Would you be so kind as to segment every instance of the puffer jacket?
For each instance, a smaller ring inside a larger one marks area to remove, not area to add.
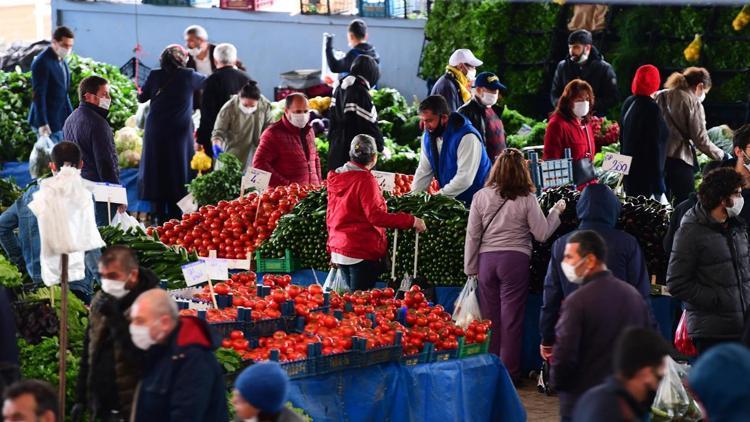
[[[575,79],[581,79],[590,84],[595,96],[594,111],[597,116],[602,116],[617,103],[618,94],[616,76],[612,65],[605,61],[603,55],[593,45],[588,60],[583,64],[573,62],[569,56],[559,62],[553,79],[550,94],[550,99],[553,107],[557,106],[558,101],[568,83]]]
[[[688,333],[691,338],[740,339],[750,297],[750,251],[748,247],[748,235],[744,222],[738,218],[729,218],[725,224],[719,223],[708,214],[701,205],[697,203],[685,216],[675,237],[667,273],[667,286],[670,294],[686,303]]]
[[[287,120],[286,116],[282,116],[281,120],[268,127],[261,136],[258,148],[253,158],[252,166],[272,173],[269,186],[272,187],[294,183],[307,184],[318,184],[322,181],[319,157],[315,144],[315,136],[309,122],[303,129],[296,128]]]

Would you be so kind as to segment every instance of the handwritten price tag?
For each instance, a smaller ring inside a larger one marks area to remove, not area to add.
[[[241,192],[244,193],[244,191],[251,187],[255,188],[257,191],[262,192],[266,190],[270,182],[271,177],[271,173],[263,170],[252,168],[248,168],[245,174],[242,178],[241,183]]]
[[[395,173],[376,171],[371,171],[372,174],[376,179],[382,191],[386,192],[391,192],[395,191],[396,183],[395,179],[396,175]]]
[[[128,203],[126,189],[121,185],[106,183],[93,183],[93,194],[96,202],[108,202],[110,203],[127,205]]]
[[[204,261],[208,275],[211,280],[219,280],[224,281],[229,279],[228,271],[229,267],[227,260],[221,259],[209,259],[204,259]]]
[[[632,157],[624,155],[613,153],[606,153],[605,158],[602,165],[602,170],[605,171],[623,174],[625,175],[629,174],[630,169],[632,161]]]
[[[194,199],[193,195],[189,193],[189,194],[184,197],[179,201],[177,203],[178,206],[184,214],[192,213],[197,211],[198,207]]]
[[[193,263],[188,264],[181,267],[187,286],[190,287],[207,282],[210,280],[208,269],[204,261],[198,261]]]

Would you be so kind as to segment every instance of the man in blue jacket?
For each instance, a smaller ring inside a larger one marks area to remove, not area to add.
[[[621,204],[610,188],[601,184],[595,184],[587,187],[580,196],[576,208],[580,230],[592,230],[601,236],[606,242],[608,249],[606,260],[607,267],[615,277],[633,285],[648,303],[650,292],[649,277],[644,258],[638,241],[631,235],[615,228],[621,212]],[[555,342],[555,326],[558,320],[562,301],[575,291],[579,286],[567,280],[561,269],[564,248],[571,233],[555,241],[552,247],[552,253],[544,283],[543,300],[540,321],[540,330],[542,338],[541,351],[542,357],[547,361],[552,352],[552,347]]]
[[[29,123],[34,131],[41,136],[48,136],[56,143],[60,142],[63,138],[62,128],[66,119],[72,112],[72,105],[68,96],[71,79],[70,70],[65,59],[71,54],[74,42],[74,34],[69,28],[62,26],[54,30],[52,44],[33,60],[31,67],[33,96],[29,117]]]
[[[438,193],[461,200],[468,205],[477,191],[483,188],[491,167],[490,160],[482,143],[480,134],[463,115],[450,111],[447,101],[441,95],[431,95],[419,105],[420,118],[425,130],[423,137],[419,163],[414,178],[412,192],[426,191],[432,182],[433,177],[437,179],[440,189]]]

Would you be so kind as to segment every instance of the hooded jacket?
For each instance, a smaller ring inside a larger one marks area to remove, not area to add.
[[[603,238],[607,245],[606,265],[615,277],[632,285],[647,301],[650,294],[649,276],[640,246],[633,236],[621,230],[615,229],[621,210],[621,204],[609,187],[599,184],[593,184],[584,189],[577,203],[576,210],[579,221],[579,230],[593,230]],[[551,345],[555,343],[555,326],[559,318],[562,301],[580,287],[568,281],[561,268],[566,243],[572,232],[560,238],[553,243],[551,257],[545,279],[540,320],[540,329],[543,345]]]
[[[362,134],[370,135],[375,139],[378,151],[382,153],[384,145],[383,136],[379,128],[377,112],[370,94],[370,88],[376,84],[379,78],[379,69],[376,61],[369,56],[360,56],[355,59],[351,69],[351,73],[343,79],[336,89],[331,105],[329,139],[330,143],[328,161],[328,168],[334,171],[349,161],[349,152],[351,141],[355,136]]]
[[[315,143],[315,136],[309,122],[304,128],[300,129],[292,125],[284,115],[281,120],[268,127],[261,136],[258,147],[253,158],[252,166],[272,173],[269,186],[272,187],[294,183],[305,184],[320,184],[322,180],[320,162]]]
[[[581,79],[589,83],[593,90],[595,98],[594,111],[596,115],[601,116],[605,115],[609,109],[616,104],[618,95],[616,75],[612,66],[604,60],[603,56],[596,47],[592,46],[588,59],[583,65],[573,62],[569,56],[558,63],[551,87],[550,97],[553,107],[555,107],[566,85],[574,79]]]
[[[750,385],[747,381],[750,377],[750,350],[738,344],[723,344],[714,347],[699,358],[688,375],[688,384],[703,406],[707,413],[707,420],[727,422],[742,422],[747,420],[750,413]]]
[[[135,288],[122,298],[118,299],[102,291],[97,292],[92,301],[89,316],[89,325],[85,335],[77,385],[77,403],[87,404],[93,415],[106,419],[115,410],[121,415],[129,415],[136,387],[141,373],[143,353],[133,345],[129,331],[127,313],[133,303],[142,292],[158,287],[159,279],[151,270],[140,266],[138,282]]]
[[[669,133],[666,123],[659,107],[653,99],[648,96],[635,95],[628,98],[623,105],[622,109],[620,153],[633,157],[629,175],[624,176],[624,184],[625,192],[630,196],[644,195],[648,197],[654,195],[658,198],[661,194],[666,192],[664,173],[666,154],[666,144]]]
[[[670,294],[685,303],[687,314],[687,328],[690,338],[727,339],[739,339],[741,335],[750,297],[750,251],[748,247],[748,235],[744,221],[739,218],[729,218],[725,224],[718,223],[700,204],[696,204],[682,219],[682,223],[675,236],[667,273],[667,286]]]
[[[648,422],[650,414],[649,406],[639,403],[625,388],[622,382],[612,375],[604,383],[589,390],[582,396],[575,407],[572,420],[574,422],[608,421],[615,422],[635,422],[639,421]]]
[[[365,55],[373,58],[378,65],[380,62],[380,57],[372,45],[366,42],[361,43],[349,50],[344,58],[340,59],[336,59],[332,43],[332,38],[329,38],[326,47],[325,53],[329,68],[332,72],[342,74],[343,77],[347,76],[356,58],[361,55]]]
[[[213,333],[205,321],[194,317],[181,316],[177,326],[164,344],[153,346],[148,350],[142,380],[138,387],[132,420],[139,422],[178,422],[185,421],[206,422],[229,421],[227,407],[226,387],[222,368],[214,354],[214,350],[218,348],[220,341]]]
[[[414,226],[414,217],[405,213],[388,213],[386,204],[375,177],[365,167],[352,162],[349,162],[340,168],[328,173],[328,203],[326,219],[328,232],[327,249],[329,253],[337,253],[348,257],[372,261],[376,261],[384,257],[387,251],[387,240],[384,228],[408,229]]]

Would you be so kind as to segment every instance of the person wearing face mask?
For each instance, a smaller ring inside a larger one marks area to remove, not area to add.
[[[432,182],[433,178],[437,179],[440,189],[438,193],[460,200],[466,204],[470,204],[474,194],[483,187],[491,169],[491,163],[478,132],[464,116],[455,112],[451,113],[445,99],[439,95],[433,95],[423,100],[419,107],[420,119],[424,128],[419,164],[414,177],[412,192],[425,192]]]
[[[143,352],[134,346],[131,340],[127,315],[128,310],[139,295],[146,291],[157,288],[160,280],[151,270],[139,266],[135,253],[127,246],[113,246],[106,249],[99,261],[99,270],[102,288],[93,298],[90,309],[88,327],[85,334],[76,389],[76,405],[72,408],[73,421],[83,420],[87,411],[92,420],[113,421],[125,420],[129,417],[136,386],[142,370]]]
[[[707,134],[704,108],[702,103],[712,84],[710,74],[705,68],[689,67],[681,73],[673,73],[664,84],[666,89],[656,93],[656,100],[668,125],[669,135],[667,142],[665,168],[665,178],[668,194],[674,205],[686,200],[695,189],[694,182],[694,174],[699,170],[696,149],[715,160],[723,160],[729,158],[722,149],[712,143]]]
[[[184,34],[185,46],[189,54],[189,58],[186,66],[206,76],[209,76],[218,69],[218,64],[214,58],[216,46],[208,41],[208,35],[206,30],[200,25],[192,25],[185,29]]]
[[[358,135],[352,140],[349,153],[350,161],[337,169],[332,169],[328,174],[328,210],[326,218],[328,233],[327,250],[331,255],[331,262],[342,270],[350,288],[354,290],[368,290],[374,287],[379,275],[386,271],[385,260],[387,248],[386,228],[406,230],[413,227],[419,232],[426,230],[424,221],[407,213],[389,213],[379,186],[371,171],[377,163],[378,153],[374,138],[368,135]]]
[[[587,391],[581,398],[575,408],[572,422],[612,421],[632,422],[647,420],[660,382],[666,371],[665,358],[670,355],[671,347],[657,331],[639,328],[629,328],[624,331],[614,346],[614,374],[603,383]]]
[[[341,81],[335,92],[331,103],[330,116],[331,124],[328,136],[330,143],[328,160],[327,162],[329,169],[334,170],[340,167],[350,160],[349,153],[351,141],[355,136],[362,134],[370,135],[375,139],[379,152],[383,152],[383,137],[378,124],[377,111],[372,101],[370,90],[377,82],[379,77],[379,69],[376,61],[369,56],[360,56],[355,59],[351,69],[351,73]]]
[[[483,64],[482,60],[477,59],[469,49],[456,49],[449,58],[449,63],[446,69],[446,73],[437,80],[430,93],[431,96],[438,95],[442,96],[447,101],[450,112],[455,112],[472,98],[471,89],[472,84],[476,77],[476,68]]]
[[[222,368],[214,353],[220,344],[220,339],[204,320],[190,316],[179,316],[176,302],[162,289],[151,289],[138,296],[130,310],[130,333],[133,344],[146,353],[142,376],[136,391],[130,420],[141,422],[175,422],[182,421],[209,422],[228,421],[226,386]]]
[[[272,173],[269,186],[272,187],[294,183],[305,184],[320,184],[322,180],[320,165],[320,161],[315,143],[315,137],[310,122],[310,114],[308,98],[302,94],[296,93],[285,98],[285,112],[280,121],[273,124],[266,129],[261,136],[258,148],[253,158],[252,166]]]
[[[483,143],[491,162],[494,162],[497,157],[506,147],[505,131],[501,118],[504,106],[496,104],[501,97],[501,93],[506,93],[507,89],[495,74],[488,72],[479,73],[474,82],[475,92],[471,100],[458,109],[458,112],[467,118],[482,136]]]
[[[213,157],[213,147],[211,139],[218,113],[231,96],[237,93],[251,79],[247,74],[236,67],[237,59],[237,49],[231,44],[218,44],[213,53],[217,68],[215,72],[206,79],[201,97],[200,112],[200,125],[196,132],[197,143],[209,157]]]
[[[146,120],[143,142],[142,156],[139,167],[138,184],[140,199],[152,202],[152,212],[155,222],[160,224],[172,218],[179,218],[182,214],[176,203],[187,194],[186,186],[192,177],[189,164],[194,152],[194,130],[192,117],[193,103],[193,92],[202,86],[206,77],[185,66],[188,60],[188,53],[182,46],[174,44],[165,48],[160,57],[161,67],[151,71],[138,96],[139,103],[150,101],[150,110]]]
[[[607,249],[604,240],[595,231],[581,230],[570,235],[566,244],[561,268],[569,282],[580,285],[577,290],[565,299],[556,328],[556,342],[552,352],[550,381],[559,394],[561,421],[571,421],[573,410],[581,395],[591,388],[601,383],[612,373],[613,345],[622,332],[629,327],[649,328],[651,324],[650,308],[639,292],[631,285],[617,278],[607,269],[606,262]]]
[[[237,157],[241,161],[243,170],[252,163],[262,132],[273,123],[273,119],[270,102],[261,93],[255,81],[249,80],[237,94],[232,96],[222,107],[218,114],[212,133],[212,144],[218,148]]]
[[[675,235],[667,272],[667,287],[670,294],[684,303],[687,314],[687,330],[700,355],[718,343],[740,340],[750,297],[750,254],[745,222],[738,217],[744,205],[744,199],[742,195],[743,177],[732,168],[720,168],[710,172],[703,180],[698,192],[698,203],[686,213]]]
[[[550,95],[552,106],[556,107],[565,87],[572,81],[578,79],[586,81],[592,88],[593,92],[597,99],[596,104],[590,104],[594,115],[603,116],[617,103],[618,95],[616,74],[613,68],[603,57],[597,48],[593,46],[592,36],[589,31],[582,29],[571,33],[568,39],[569,55],[558,63],[552,83]]]
[[[333,45],[333,34],[326,34],[325,40],[326,44],[325,51],[328,66],[331,71],[339,74],[339,78],[342,79],[348,76],[356,58],[363,55],[370,57],[375,61],[375,66],[378,67],[380,62],[380,57],[372,45],[367,42],[367,25],[362,19],[355,19],[348,25],[348,44],[350,49],[343,58],[337,60]]]
[[[289,377],[277,362],[267,361],[254,364],[243,370],[234,383],[232,402],[238,422],[302,422],[303,418],[285,406],[289,387]]]
[[[73,111],[68,92],[71,82],[70,69],[66,60],[72,51],[74,43],[74,34],[69,28],[62,26],[54,30],[51,45],[34,59],[31,66],[32,86],[33,95],[28,120],[30,125],[38,136],[48,136],[56,143],[63,140],[63,126],[66,119]]]
[[[82,159],[84,163],[80,173],[83,178],[96,183],[105,183],[120,184],[119,165],[112,129],[107,120],[108,111],[112,100],[110,96],[108,80],[98,76],[90,76],[82,80],[79,85],[79,107],[68,117],[63,128],[64,138],[69,141],[76,143],[81,151]],[[109,224],[108,217],[107,204],[99,202],[95,206],[97,226],[105,226]],[[113,205],[109,213],[114,213],[118,208],[122,212],[126,212],[126,206]]]
[[[573,166],[573,173],[574,181],[579,190],[592,183],[597,183],[593,170],[593,161],[597,148],[595,138],[590,123],[594,101],[594,94],[590,85],[583,80],[577,79],[570,82],[565,88],[557,104],[555,111],[550,117],[544,139],[543,160],[554,160],[563,159],[565,149],[571,149],[571,157],[574,161]]]
[[[697,359],[687,377],[687,383],[696,400],[700,403],[705,421],[738,422],[746,421],[750,412],[750,385],[747,381],[750,377],[750,350],[739,344],[725,344],[716,347]]]

